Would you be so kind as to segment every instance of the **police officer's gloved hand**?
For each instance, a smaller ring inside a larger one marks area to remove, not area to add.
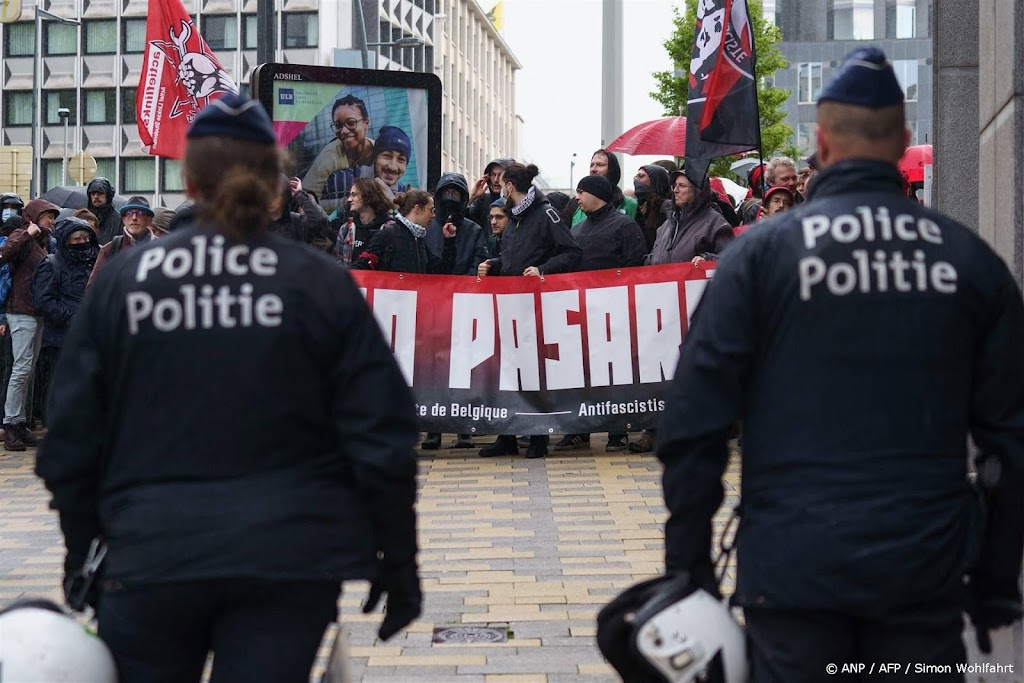
[[[387,593],[387,601],[385,607],[385,616],[378,633],[380,640],[385,641],[407,626],[421,614],[422,602],[422,594],[417,566],[414,561],[395,567],[382,566],[376,580],[372,582],[366,603],[362,610],[364,614],[373,611],[383,594]]]
[[[979,650],[985,654],[991,654],[992,646],[989,631],[1011,625],[1024,617],[1024,608],[1019,587],[1016,580],[999,582],[971,576],[968,581],[968,594],[966,611],[974,627]]]
[[[85,611],[86,605],[97,611],[100,594],[99,586],[102,578],[103,568],[102,564],[88,581],[82,575],[82,568],[85,561],[85,556],[69,553],[65,557],[63,586],[66,603],[71,610],[78,612]]]

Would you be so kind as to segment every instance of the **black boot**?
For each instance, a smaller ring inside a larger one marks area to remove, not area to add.
[[[441,443],[441,433],[428,433],[426,437],[419,447],[423,450],[438,450]]]
[[[525,454],[525,457],[530,459],[537,458],[541,458],[547,455],[549,437],[545,435],[546,436],[530,436],[530,443]]]
[[[39,445],[40,440],[29,429],[25,423],[20,423],[14,427],[18,430],[18,435],[27,447],[35,447]]]
[[[479,453],[480,457],[491,457],[507,455],[518,455],[519,448],[514,435],[499,435],[494,443],[481,449]]]

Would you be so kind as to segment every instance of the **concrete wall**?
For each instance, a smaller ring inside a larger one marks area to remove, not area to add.
[[[1019,283],[1024,283],[1024,206],[1021,201],[1021,191],[1024,186],[1024,5],[1018,0],[979,0],[979,98],[980,162],[978,185],[979,189],[979,231],[996,249],[1011,267]]]
[[[979,139],[973,132],[978,113],[979,57],[978,43],[975,37],[979,35],[979,3],[985,0],[936,0],[933,7],[934,91],[933,101],[934,157],[933,206],[976,231],[979,225],[979,203],[977,194],[979,166]],[[1006,0],[1005,5],[1013,4],[1016,0]]]

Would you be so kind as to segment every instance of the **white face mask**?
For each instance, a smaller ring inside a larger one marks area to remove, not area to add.
[[[14,216],[18,216],[19,214],[18,210],[13,208],[4,208],[0,214],[0,217],[5,221],[10,218]]]

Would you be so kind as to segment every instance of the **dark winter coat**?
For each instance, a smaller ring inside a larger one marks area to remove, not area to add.
[[[451,274],[455,259],[456,249],[456,238],[445,239],[441,254],[437,255],[426,248],[426,238],[416,238],[407,227],[396,219],[391,219],[371,238],[369,244],[353,263],[354,269],[423,274]]]
[[[12,285],[6,307],[6,313],[37,315],[32,299],[32,283],[37,267],[47,257],[50,234],[49,230],[41,228],[41,232],[34,239],[27,231],[27,227],[14,230],[0,249],[0,258],[10,266]],[[59,207],[45,200],[36,198],[27,204],[23,213],[24,220],[35,223],[41,214],[48,212],[59,213]]]
[[[970,565],[982,591],[1003,585],[1017,603],[1024,535],[1021,490],[1024,483],[1024,306],[1014,278],[1001,258],[975,232],[901,195],[901,177],[894,166],[874,161],[844,161],[823,170],[807,203],[769,219],[739,237],[724,253],[689,326],[658,435],[658,455],[664,463],[667,569],[679,570],[710,563],[712,518],[723,498],[721,478],[728,459],[726,442],[731,424],[743,421],[741,517],[737,540],[738,571],[734,602],[766,609],[828,611],[875,619],[908,614],[922,605],[960,605]],[[977,498],[968,483],[968,433],[981,453],[999,460],[1002,472],[983,536]]]
[[[63,221],[56,229],[57,250],[42,261],[36,270],[31,289],[35,310],[43,321],[42,347],[62,347],[69,324],[79,307],[84,296],[89,278],[99,250],[98,239],[93,231],[88,229],[90,249],[84,254],[74,253],[67,240],[78,227]]]
[[[273,274],[188,273],[172,280],[157,266],[138,282],[139,260],[156,250],[202,252],[214,233],[186,227],[142,248],[133,248],[107,264],[72,323],[50,390],[47,437],[37,456],[36,470],[52,493],[68,549],[67,567],[79,567],[93,537],[103,533],[108,543],[104,577],[128,584],[238,577],[268,580],[341,580],[374,578],[380,566],[407,566],[415,561],[416,425],[414,399],[362,295],[334,259],[273,234],[244,243],[227,238],[224,251],[241,244],[250,253],[260,248],[273,252]],[[184,290],[227,289],[234,299],[243,287],[250,287],[256,313],[243,325],[236,297],[228,326],[217,313],[209,326],[201,324],[201,315],[157,328],[154,316],[129,317],[132,297],[188,305]]]
[[[324,247],[325,242],[333,247],[334,235],[330,234],[329,222],[326,213],[305,191],[296,192],[293,196],[289,187],[284,193],[283,211],[270,226],[270,231],[297,241],[313,244],[320,248]],[[301,206],[303,213],[290,210],[293,206],[297,209]]]
[[[456,275],[477,275],[479,265],[490,256],[482,226],[463,216],[456,225],[456,253],[452,273]],[[449,173],[443,175],[437,185],[435,196],[435,217],[427,228],[426,238],[427,248],[436,255],[441,255],[445,239],[443,233],[443,222],[450,217],[444,214],[440,206],[442,192],[448,188],[455,188],[459,190],[462,198],[460,207],[456,212],[455,219],[465,215],[469,193],[467,182],[461,174]]]
[[[91,286],[95,280],[98,274],[104,267],[109,259],[111,259],[126,249],[149,242],[152,238],[152,233],[148,230],[143,233],[138,237],[133,238],[123,229],[121,234],[117,235],[100,249],[97,259],[89,279],[88,285]]]
[[[490,259],[490,275],[520,276],[528,267],[537,267],[543,275],[572,272],[578,268],[582,255],[582,250],[569,231],[567,224],[545,198],[541,191],[535,189],[535,200],[520,216],[513,216],[503,234],[500,256]]]
[[[113,207],[113,199],[115,194],[113,186],[107,178],[98,177],[91,180],[87,187],[87,192],[104,192],[107,197],[107,203],[99,207],[93,207],[87,196],[87,207],[97,218],[99,234],[98,238],[101,245],[109,243],[113,238],[121,233],[122,219],[119,212]]]
[[[634,220],[616,210],[613,204],[609,203],[597,211],[587,215],[586,219],[572,228],[571,234],[582,249],[582,258],[576,270],[581,271],[638,266],[643,265],[647,253],[642,232]]]

